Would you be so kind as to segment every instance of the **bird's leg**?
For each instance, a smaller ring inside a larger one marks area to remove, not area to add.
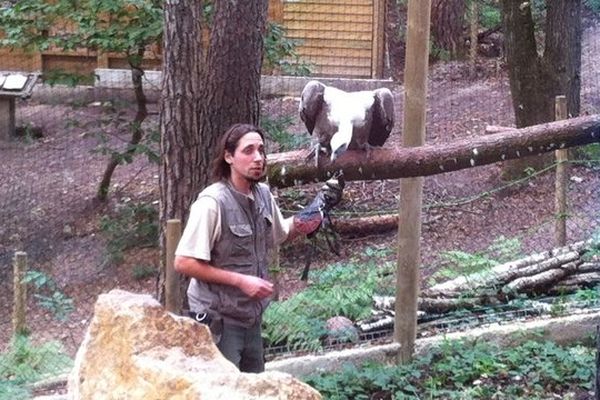
[[[374,147],[367,142],[362,145],[361,144],[361,148],[366,152],[366,158],[369,159],[371,158],[371,152]]]
[[[316,156],[316,152],[317,152],[319,148],[319,144],[317,143],[316,145],[312,145],[309,149],[308,153],[305,158],[307,161]]]

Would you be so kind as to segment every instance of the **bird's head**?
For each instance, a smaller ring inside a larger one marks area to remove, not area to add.
[[[330,141],[331,153],[331,161],[333,161],[343,154],[347,149],[350,143],[351,137],[345,137],[341,131],[337,131],[332,137]]]

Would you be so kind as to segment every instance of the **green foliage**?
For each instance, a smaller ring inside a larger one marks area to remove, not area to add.
[[[155,0],[88,0],[80,1],[75,4],[70,0],[59,0],[51,2],[40,0],[21,0],[12,6],[0,10],[0,18],[3,22],[3,29],[6,35],[0,42],[2,46],[27,48],[33,50],[46,50],[50,48],[59,48],[65,50],[87,49],[108,52],[124,53],[132,67],[141,65],[140,52],[148,45],[159,42],[162,36],[162,2]]]
[[[132,272],[133,278],[137,281],[143,280],[147,278],[156,276],[158,272],[156,267],[152,265],[135,265]]]
[[[600,143],[593,143],[588,145],[575,148],[574,151],[576,156],[579,160],[573,161],[583,165],[589,168],[597,170],[600,169]]]
[[[363,264],[352,263],[348,264],[337,263],[320,270],[311,271],[311,276],[315,282],[305,290],[282,302],[273,304],[265,311],[263,335],[269,346],[286,344],[292,348],[302,348],[314,350],[321,348],[321,337],[326,333],[325,322],[333,316],[344,316],[352,320],[363,318],[369,315],[372,298],[377,282],[377,267],[372,262]]]
[[[304,381],[316,388],[325,398],[333,400],[383,398],[406,399],[482,399],[501,398],[520,399],[549,398],[543,395],[561,393],[576,387],[586,390],[590,389],[593,378],[594,349],[578,346],[562,347],[550,342],[529,341],[517,346],[504,349],[487,342],[470,343],[459,341],[446,341],[426,355],[416,358],[409,364],[388,366],[379,364],[369,363],[359,368],[347,366],[338,373],[325,373],[307,377]]]
[[[44,71],[43,78],[44,82],[52,86],[54,85],[61,84],[66,85],[70,87],[75,87],[79,85],[94,85],[95,76],[92,74],[79,74],[66,71],[59,69],[53,69],[55,70]]]
[[[290,133],[288,129],[293,123],[295,119],[291,116],[287,115],[273,118],[266,116],[262,116],[261,125],[268,134],[279,146],[279,151],[281,152],[288,151],[305,147],[309,143],[310,139],[309,135],[305,134]]]
[[[16,336],[12,340],[8,349],[4,353],[0,353],[0,395],[5,393],[25,395],[26,391],[22,386],[24,384],[37,381],[46,377],[55,376],[68,371],[72,366],[72,361],[63,351],[59,343],[53,342],[49,342],[41,344],[33,344],[27,336]],[[18,397],[6,397],[9,398],[20,398]]]
[[[442,252],[440,255],[444,261],[445,267],[440,269],[431,277],[435,280],[440,277],[450,279],[460,276],[467,276],[478,273],[484,273],[499,264],[510,261],[519,257],[521,245],[519,240],[515,238],[511,239],[500,236],[489,245],[483,252],[470,253],[457,250]]]
[[[139,203],[127,203],[120,208],[114,216],[108,215],[103,216],[100,221],[100,228],[107,242],[107,252],[105,264],[118,264],[122,262],[124,257],[124,251],[134,247],[153,247],[157,245],[158,241],[158,211],[151,205]]]
[[[22,282],[33,286],[35,290],[34,297],[40,306],[45,308],[52,312],[55,317],[59,320],[62,321],[66,320],[74,308],[73,300],[62,292],[54,280],[49,276],[41,271],[33,270],[28,270]]]
[[[282,25],[269,21],[267,24],[266,34],[264,38],[264,67],[268,69],[280,69],[283,74],[297,76],[310,76],[312,66],[308,63],[302,61],[300,56],[295,49],[299,43],[297,40],[290,39],[286,37],[286,30]]]
[[[584,0],[584,5],[588,7],[589,9],[595,13],[600,13],[600,0]]]
[[[499,3],[494,0],[482,0],[479,9],[479,20],[482,28],[486,29],[490,29],[494,28],[498,26],[502,23],[502,16]]]
[[[9,381],[0,380],[0,399],[20,400],[21,399],[30,399],[32,396],[28,388],[19,385],[13,382]]]

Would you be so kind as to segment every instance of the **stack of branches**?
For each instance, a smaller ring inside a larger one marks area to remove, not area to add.
[[[418,301],[418,308],[421,316],[429,314],[442,314],[460,310],[470,310],[503,304],[518,297],[533,297],[545,295],[560,295],[572,293],[582,288],[600,285],[600,241],[591,239],[566,246],[535,254],[515,261],[507,262],[473,274],[459,277],[433,286],[422,291]],[[379,321],[374,321],[372,317],[364,327],[359,326],[363,331],[393,323],[395,300],[394,296],[374,296],[373,315],[386,315]]]

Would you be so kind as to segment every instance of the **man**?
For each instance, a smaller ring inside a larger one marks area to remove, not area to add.
[[[187,292],[192,317],[209,326],[220,351],[243,372],[264,372],[264,360],[261,333],[262,315],[275,288],[268,278],[268,254],[276,245],[302,234],[310,234],[319,228],[323,216],[308,219],[295,216],[284,219],[267,185],[260,183],[266,171],[266,160],[263,131],[258,127],[247,124],[236,124],[229,128],[220,140],[211,168],[213,183],[201,192],[191,208],[189,218],[176,251],[175,270],[192,278]],[[325,199],[330,208],[341,199],[342,187],[338,185],[325,185],[321,193],[321,199]]]

